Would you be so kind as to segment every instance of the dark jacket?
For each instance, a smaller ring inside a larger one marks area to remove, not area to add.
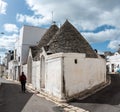
[[[26,77],[23,73],[20,77],[20,82],[26,82]]]

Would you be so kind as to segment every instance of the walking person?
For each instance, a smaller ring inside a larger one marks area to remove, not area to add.
[[[22,92],[24,92],[25,94],[26,86],[26,77],[24,73],[23,71],[20,77],[21,87]]]

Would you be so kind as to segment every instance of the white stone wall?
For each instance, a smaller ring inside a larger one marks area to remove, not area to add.
[[[13,62],[11,60],[8,64],[8,77],[9,79],[13,79],[14,70],[13,66]]]
[[[46,83],[45,90],[50,94],[57,97],[58,98],[64,98],[63,92],[65,91],[65,96],[69,97],[91,88],[102,83],[106,82],[106,64],[104,59],[100,58],[85,58],[85,54],[73,53],[56,53],[58,54],[54,54],[47,57],[46,64]],[[63,78],[64,76],[64,80],[63,82]],[[77,60],[77,62],[74,61]],[[64,91],[63,89],[64,87]]]
[[[48,93],[59,98],[63,97],[61,96],[62,92],[61,94],[61,86],[62,88],[61,80],[62,68],[61,64],[62,66],[62,58],[60,57],[61,58],[57,57],[52,57],[48,59],[47,58],[46,65],[46,75],[45,79],[46,83],[45,85],[45,89],[47,92]]]
[[[20,58],[20,65],[21,63],[24,64],[26,63],[29,50],[29,46],[37,45],[37,42],[39,42],[41,38],[44,34],[46,31],[47,30],[42,28],[30,26],[23,26],[20,30],[20,34],[18,39],[15,44],[16,53],[16,57],[17,61],[19,56]]]
[[[120,60],[113,60],[111,61],[106,63],[106,64],[108,67],[108,73],[111,74],[117,74],[119,72],[117,72],[120,68]],[[114,65],[113,67],[111,66]]]
[[[7,64],[9,65],[8,68],[8,78],[15,80],[18,80],[19,78],[17,74],[16,65],[14,60],[12,60]]]
[[[32,68],[32,85],[34,89],[39,90],[40,90],[40,61],[33,61]]]
[[[2,65],[0,65],[0,78],[3,74],[4,76],[5,67]]]
[[[107,57],[107,63],[106,64],[108,68],[108,73],[114,73],[112,74],[117,73],[118,73],[118,70],[120,70],[120,55],[117,51],[114,55],[110,56]]]
[[[68,96],[72,96],[73,95],[81,92],[87,89],[91,89],[91,88],[104,82],[106,82],[106,65],[105,60],[102,59],[88,58],[83,57],[85,58],[78,57],[80,56],[77,54],[69,55],[67,54],[64,58],[64,70],[65,84],[66,92]],[[77,63],[75,63],[75,58],[77,61]]]

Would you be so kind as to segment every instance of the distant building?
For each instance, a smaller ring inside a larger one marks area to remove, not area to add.
[[[46,31],[46,29],[32,26],[25,26],[27,25],[23,26],[20,30],[20,34],[16,42],[15,41],[14,57],[13,61],[9,62],[9,68],[8,73],[10,77],[10,78],[15,79],[17,79],[17,81],[22,70],[22,65],[26,64],[27,63],[27,59],[29,50],[29,47],[32,45],[36,45],[39,41]]]
[[[120,48],[118,51],[113,54],[114,55],[108,56],[106,57],[107,63],[106,62],[107,65],[108,73],[113,74],[120,73]]]
[[[37,27],[29,26],[23,26],[20,30],[20,34],[18,39],[15,44],[15,59],[23,65],[24,64],[27,62],[27,58],[29,49],[29,47],[37,44],[43,35],[46,31],[46,29]]]
[[[12,50],[10,50],[5,53],[5,57],[3,59],[4,73],[4,75],[8,77],[9,71],[9,62],[13,60],[14,58],[14,51]]]
[[[5,70],[5,66],[2,64],[0,64],[0,76],[1,78],[4,74]]]
[[[6,69],[8,69],[8,63],[12,60],[14,59],[14,51],[13,50],[9,50],[8,53],[7,51],[3,60],[4,66],[5,64]]]
[[[105,51],[107,52],[104,52],[104,54],[107,58],[107,56],[113,56],[111,55],[115,54],[109,51]]]

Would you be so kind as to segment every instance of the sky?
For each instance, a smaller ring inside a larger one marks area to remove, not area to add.
[[[14,49],[14,44],[16,40],[19,36],[19,31],[23,25],[35,26],[45,28],[49,28],[52,22],[52,21],[56,21],[56,25],[57,24],[59,28],[65,21],[67,19],[70,21],[91,45],[93,49],[97,49],[99,53],[104,53],[102,52],[109,51],[114,52],[118,50],[120,43],[120,0],[68,0],[17,0],[0,0],[0,56],[3,57],[5,53],[9,50]]]

